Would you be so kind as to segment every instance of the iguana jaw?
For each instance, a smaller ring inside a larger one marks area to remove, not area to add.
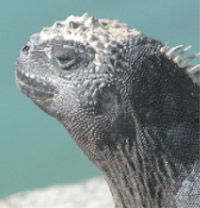
[[[57,93],[57,91],[56,87],[52,85],[53,84],[49,82],[41,77],[39,78],[35,77],[35,75],[27,72],[21,71],[23,70],[18,69],[16,72],[16,81],[18,86],[25,95],[36,101],[42,102],[48,99],[52,99]]]

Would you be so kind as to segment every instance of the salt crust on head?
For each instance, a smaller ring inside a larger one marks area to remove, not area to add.
[[[90,16],[87,13],[82,16],[70,16],[64,21],[56,21],[52,27],[45,28],[39,33],[33,35],[30,41],[33,40],[37,40],[37,44],[40,44],[44,42],[58,39],[62,38],[64,40],[71,40],[79,42],[83,44],[88,44],[94,48],[97,52],[95,58],[94,63],[99,66],[102,62],[102,59],[107,52],[109,46],[114,46],[118,43],[122,43],[124,41],[130,36],[135,36],[140,34],[140,32],[134,29],[129,29],[127,24],[122,23],[117,20],[97,19]],[[48,51],[50,50],[45,50]]]

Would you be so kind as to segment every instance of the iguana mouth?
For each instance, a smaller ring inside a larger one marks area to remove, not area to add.
[[[53,98],[57,93],[57,89],[47,80],[45,80],[41,78],[36,77],[35,75],[31,73],[23,72],[21,70],[17,70],[16,73],[16,80],[19,87],[22,91],[25,94],[29,97],[35,100],[42,101]]]

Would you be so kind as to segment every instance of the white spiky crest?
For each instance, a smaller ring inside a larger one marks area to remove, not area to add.
[[[199,72],[200,72],[200,64],[198,64],[194,66],[189,65],[190,62],[199,57],[200,57],[200,53],[195,53],[197,54],[184,58],[186,57],[182,57],[191,49],[191,46],[185,47],[183,45],[179,45],[171,48],[166,45],[159,50],[163,53],[171,60],[173,60],[179,67],[183,68],[187,69],[186,70],[189,74],[193,74]]]
[[[31,39],[34,41],[35,38],[38,44],[42,42],[62,37],[63,40],[72,40],[77,41],[84,44],[89,44],[97,51],[94,62],[96,65],[100,65],[102,63],[102,59],[107,52],[108,46],[113,46],[124,41],[130,36],[135,36],[141,33],[134,29],[129,29],[127,24],[122,23],[117,20],[97,19],[90,16],[87,13],[82,16],[70,16],[64,21],[56,21],[52,27],[45,28],[39,33],[33,35]],[[45,50],[48,56],[52,55],[48,53],[51,51],[48,46]]]

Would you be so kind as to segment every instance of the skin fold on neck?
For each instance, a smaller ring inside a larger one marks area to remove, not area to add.
[[[95,163],[103,172],[112,193],[116,208],[169,208],[167,207],[177,208],[176,201],[176,195],[182,183],[190,173],[195,160],[191,158],[197,158],[199,151],[198,145],[188,146],[190,145],[180,144],[178,148],[182,148],[183,155],[181,155],[172,148],[170,149],[171,144],[166,142],[173,136],[176,137],[177,129],[174,129],[174,135],[169,134],[172,130],[167,128],[157,127],[141,127],[136,123],[137,126],[134,141],[131,146],[128,142],[126,144],[117,146],[115,149],[109,148],[106,149],[106,153],[103,151],[101,155],[103,157]],[[188,129],[194,129],[187,133],[179,124],[179,129],[184,131],[185,134],[196,136],[194,132],[196,132],[194,128],[190,126]],[[127,141],[132,138],[126,138]]]

